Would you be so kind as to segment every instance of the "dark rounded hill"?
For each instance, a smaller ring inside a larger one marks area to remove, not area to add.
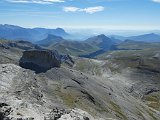
[[[85,41],[86,42],[97,46],[101,48],[101,49],[108,50],[110,49],[113,44],[115,44],[113,40],[112,39],[108,37],[103,34],[96,36],[90,38]]]
[[[34,70],[36,73],[45,72],[50,69],[54,67],[60,67],[61,63],[60,56],[56,51],[42,50],[28,50],[30,51],[25,51],[24,50],[23,55],[19,62],[19,65],[24,68]]]
[[[46,36],[48,37],[40,41],[36,42],[36,44],[46,47],[50,46],[51,44],[55,44],[59,42],[64,40],[62,37],[49,34],[50,35]]]

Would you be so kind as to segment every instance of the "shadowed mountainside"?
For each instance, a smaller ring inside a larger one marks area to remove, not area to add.
[[[102,53],[101,51],[105,51],[104,52],[112,49],[115,44],[119,43],[119,40],[111,39],[104,35],[97,35],[99,36],[92,37],[84,41],[74,41],[66,40],[60,37],[53,36],[49,36],[45,39],[41,41],[37,42],[40,45],[52,50],[54,49],[63,54],[68,54],[70,55],[87,57],[92,57],[92,58]]]
[[[89,43],[82,42],[78,41],[74,41],[66,40],[61,37],[50,35],[45,39],[37,42],[38,44],[51,50],[56,50],[62,54],[67,54],[77,56],[83,54],[85,54],[93,52],[97,50],[99,50],[99,48],[97,46],[89,44]]]

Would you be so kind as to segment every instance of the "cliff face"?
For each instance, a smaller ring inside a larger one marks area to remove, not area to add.
[[[43,50],[32,50],[28,51],[24,51],[23,54],[22,58],[21,58],[19,63],[21,67],[28,69],[30,69],[36,71],[37,73],[41,72],[45,72],[50,69],[54,67],[60,67],[61,62],[59,54],[55,51]]]

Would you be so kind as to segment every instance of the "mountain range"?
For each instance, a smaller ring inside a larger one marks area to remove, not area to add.
[[[160,35],[158,34],[152,33],[148,33],[150,34],[146,34],[134,36],[124,37],[125,36],[112,35],[111,38],[115,38],[121,40],[128,40],[126,39],[131,40],[137,41],[150,42],[160,42]]]
[[[97,36],[96,36],[86,39],[88,40],[80,41],[76,41],[66,40],[61,37],[53,35],[48,35],[48,37],[46,39],[36,42],[37,44],[52,50],[56,50],[60,52],[62,54],[68,54],[76,56],[80,56],[89,55],[96,52],[96,53],[100,53],[97,51],[107,51],[111,49],[113,45],[114,45],[120,42],[118,41],[120,40],[112,39],[102,34]],[[94,56],[93,54],[92,56]]]
[[[76,35],[67,33],[64,29],[60,28],[53,29],[41,28],[26,28],[18,26],[13,25],[5,24],[4,25],[0,24],[0,37],[1,39],[18,40],[24,40],[28,41],[35,42],[42,40],[47,39],[48,35],[52,35],[59,36],[65,38],[69,38],[73,39],[74,37],[74,40],[78,41],[78,37],[80,36]],[[153,33],[149,33],[147,34],[140,35],[125,37],[126,36],[112,35],[107,37],[111,39],[113,40],[111,41],[117,42],[122,40],[122,41],[127,39],[136,41],[153,42],[160,42],[160,35],[158,34]],[[89,42],[93,41],[90,39],[97,39],[93,37],[92,37],[88,39]],[[102,37],[103,37],[103,35],[99,35]],[[100,45],[101,47],[103,46],[101,45]]]
[[[38,41],[44,39],[49,35],[47,34],[51,34],[64,37],[69,35],[69,34],[65,32],[62,28],[51,29],[41,28],[25,28],[13,25],[4,24],[3,26],[1,23],[0,28],[0,38],[2,39],[17,40],[22,40],[31,41],[33,42]]]

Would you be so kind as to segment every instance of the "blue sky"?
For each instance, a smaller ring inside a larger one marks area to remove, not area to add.
[[[9,24],[18,25],[26,27],[45,27],[50,28],[61,27],[71,29],[89,28],[92,29],[101,29],[124,30],[160,30],[160,0],[0,0],[0,24]]]

